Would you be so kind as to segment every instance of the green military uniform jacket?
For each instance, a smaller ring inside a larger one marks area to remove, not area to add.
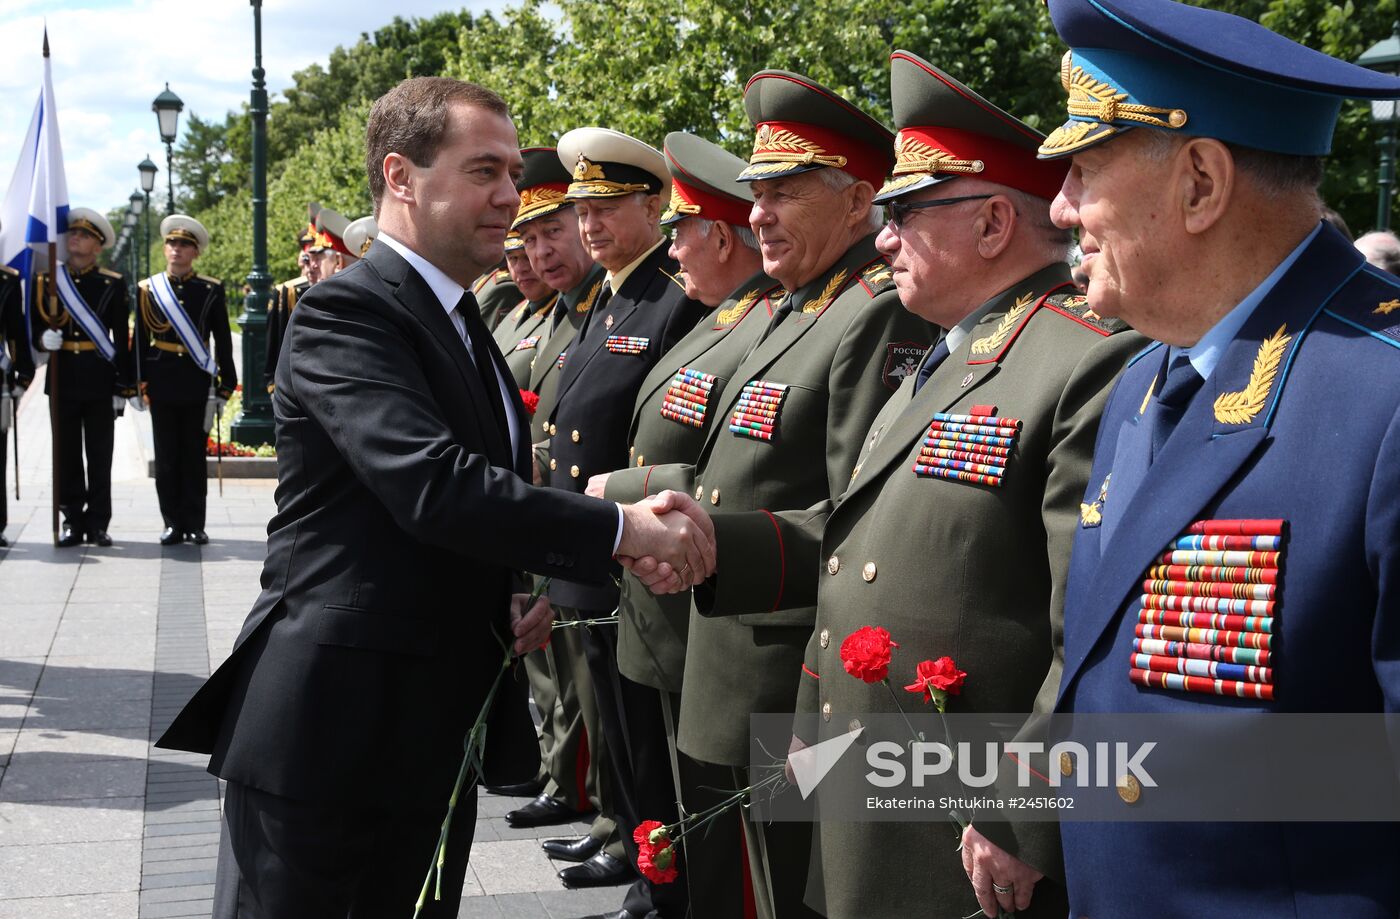
[[[531,436],[536,446],[535,452],[546,484],[549,478],[551,453],[549,442],[554,432],[549,421],[558,400],[561,358],[576,337],[601,294],[606,270],[596,263],[582,281],[572,289],[563,293],[554,308],[563,314],[556,326],[552,315],[545,326],[553,329],[536,349],[527,388],[539,396],[539,402],[532,419]]]
[[[799,712],[818,714],[822,736],[848,732],[853,715],[897,712],[885,685],[868,684],[845,673],[838,653],[844,638],[864,625],[885,627],[896,643],[889,679],[906,711],[932,710],[916,695],[903,693],[919,662],[949,655],[968,676],[960,695],[949,698],[948,712],[1020,713],[1052,708],[1060,677],[1064,587],[1100,416],[1114,379],[1146,340],[1088,312],[1062,265],[1053,265],[1000,294],[918,393],[908,379],[874,421],[840,501],[771,518],[716,516],[719,564],[712,602],[717,606],[755,610],[818,603],[804,666],[788,676],[800,685]],[[978,910],[947,815],[932,813],[925,823],[820,824],[818,854],[826,902],[814,903],[832,917],[964,917]],[[998,485],[917,473],[936,414],[989,416],[1020,421]],[[1052,822],[988,823],[978,826],[991,840],[1046,874],[1026,915],[1066,915],[1057,825]],[[920,851],[918,872],[885,853]]]
[[[474,281],[471,288],[479,307],[481,316],[488,329],[494,331],[511,309],[522,300],[522,295],[505,267],[486,272]]]
[[[634,467],[611,475],[605,498],[630,504],[651,493],[647,472],[656,465],[694,462],[709,432],[721,422],[714,408],[724,400],[731,379],[739,364],[768,326],[774,307],[786,291],[761,272],[747,280],[667,352],[642,383],[636,400],[629,437],[629,458]],[[621,674],[636,682],[675,694],[681,690],[690,607],[689,594],[655,596],[630,574],[624,574],[619,607],[618,663]]]
[[[493,336],[505,359],[517,387],[523,390],[528,389],[534,359],[548,337],[550,313],[560,296],[557,292],[542,301],[522,301],[497,327]]]
[[[312,285],[305,277],[299,276],[275,285],[271,292],[271,299],[267,311],[264,380],[268,394],[275,391],[275,374],[283,340],[292,314],[299,299]]]
[[[873,233],[856,244],[828,270],[788,296],[778,310],[793,309],[741,363],[718,406],[717,418],[696,465],[654,468],[648,488],[682,490],[698,496],[712,512],[803,509],[827,498],[845,484],[870,422],[935,338],[936,328],[905,310],[894,289],[888,265],[875,249]],[[749,757],[748,718],[752,712],[792,712],[797,684],[791,675],[799,669],[816,610],[811,606],[776,613],[730,616],[738,610],[712,609],[719,619],[692,615],[688,632],[678,747],[698,760],[724,765],[746,765]],[[767,406],[775,406],[771,423],[747,420],[764,418]],[[734,431],[747,425],[759,437]]]

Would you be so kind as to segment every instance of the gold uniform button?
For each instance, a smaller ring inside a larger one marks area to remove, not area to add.
[[[872,582],[876,579],[877,571],[876,563],[872,561],[867,563],[863,566],[862,573],[862,579],[867,582]]]
[[[836,575],[840,568],[840,562],[837,555],[833,555],[828,559],[827,566],[827,570],[830,575]]]
[[[1141,797],[1141,786],[1137,778],[1131,775],[1124,775],[1118,780],[1117,791],[1120,798],[1129,805],[1135,804]]]
[[[1068,777],[1072,775],[1074,766],[1072,756],[1066,752],[1060,753],[1059,765],[1060,771],[1062,775]]]
[[[862,726],[860,721],[858,719],[852,718],[848,725],[849,732],[854,732],[860,730]]]
[[[577,465],[573,465],[570,470],[571,476],[577,478],[580,474],[580,469]]]
[[[579,430],[573,430],[571,433],[572,442],[576,443],[580,442],[581,436]]]
[[[822,716],[825,721],[830,721],[832,709],[829,701],[822,704]]]
[[[720,492],[718,488],[712,490],[710,498],[712,505],[718,505],[720,501]]]
[[[557,434],[557,426],[552,423],[549,426],[549,432],[552,436]]]
[[[819,634],[819,642],[822,649],[828,648],[830,643],[830,633],[829,629],[823,628]]]
[[[644,464],[644,456],[637,456],[636,461],[636,465],[641,468]]]
[[[695,495],[696,500],[701,500],[703,497],[703,486],[698,486]]]
[[[552,458],[549,463],[550,468],[553,472],[553,470],[557,470],[557,460]]]

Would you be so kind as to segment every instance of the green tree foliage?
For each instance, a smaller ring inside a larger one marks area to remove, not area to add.
[[[350,47],[334,49],[327,64],[302,69],[269,114],[269,246],[274,278],[291,277],[296,271],[294,241],[310,201],[318,201],[354,217],[370,211],[363,173],[363,133],[368,104],[404,77],[437,73],[481,82],[500,91],[510,103],[524,144],[552,143],[569,128],[592,124],[615,127],[659,146],[668,130],[690,130],[743,154],[752,140],[741,97],[748,76],[768,66],[806,73],[859,103],[878,119],[890,120],[888,53],[898,47],[921,54],[1044,132],[1059,124],[1065,108],[1057,70],[1064,49],[1040,0],[729,0],[520,0],[501,10],[474,17],[462,10],[423,20],[396,19]],[[235,297],[249,263],[249,124],[246,110],[228,114],[222,123],[191,116],[176,161],[184,206],[204,221],[214,239],[200,269],[226,278]],[[1203,5],[1249,17],[1313,48],[1350,61],[1390,32],[1397,0],[1191,0]],[[1344,106],[1323,192],[1359,233],[1374,224],[1377,135],[1365,104],[1348,101]]]

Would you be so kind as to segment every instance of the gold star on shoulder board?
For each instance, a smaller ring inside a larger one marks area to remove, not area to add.
[[[1400,299],[1380,303],[1373,313],[1381,315],[1388,315],[1392,312],[1400,308]]]

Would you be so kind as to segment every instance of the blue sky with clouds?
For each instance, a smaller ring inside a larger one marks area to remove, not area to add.
[[[191,111],[205,118],[219,118],[248,100],[253,59],[252,7],[243,0],[0,0],[0,175],[0,189],[8,185],[42,80],[42,40],[45,21],[49,29],[56,97],[71,204],[105,210],[123,203],[140,182],[135,166],[148,154],[158,163],[157,190],[165,188],[165,157],[151,103],[167,82],[185,103],[180,130]],[[337,0],[329,4],[296,3],[291,0],[265,0],[263,7],[263,53],[269,89],[275,93],[290,85],[292,73],[316,62],[325,63],[335,45],[349,45],[394,17],[426,17],[448,9],[502,7],[502,0],[466,0],[457,4],[440,0]]]

